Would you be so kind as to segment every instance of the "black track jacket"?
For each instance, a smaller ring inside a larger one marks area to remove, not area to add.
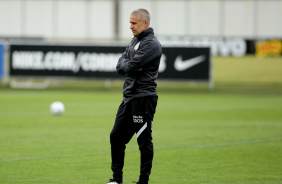
[[[149,28],[137,36],[135,36],[131,42],[127,47],[125,51],[119,59],[116,68],[117,73],[125,77],[125,80],[123,88],[123,100],[125,103],[136,97],[153,96],[157,96],[157,92],[156,89],[157,85],[155,80],[158,76],[158,70],[162,53],[162,49],[160,44],[154,35],[153,28]]]

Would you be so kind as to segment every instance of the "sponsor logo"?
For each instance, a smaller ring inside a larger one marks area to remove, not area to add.
[[[139,42],[135,45],[134,50],[138,50],[140,43],[141,42]]]
[[[133,122],[136,123],[143,123],[143,116],[138,115],[140,116],[133,115]]]
[[[180,47],[210,47],[212,55],[215,56],[219,55],[222,56],[229,56],[231,55],[236,57],[240,57],[245,55],[247,51],[247,45],[244,39],[242,38],[234,38],[212,37],[164,37],[160,37],[159,39],[162,46],[166,46],[173,47],[171,46]]]
[[[165,71],[166,69],[166,55],[162,54],[161,58],[158,72],[161,73]]]
[[[81,52],[76,55],[72,52],[56,52],[50,51],[44,54],[44,52],[40,51],[13,51],[12,56],[12,69],[19,70],[48,70],[67,71],[71,71],[76,74],[80,70],[88,72],[92,72],[96,71],[103,72],[116,72],[116,65],[118,60],[123,53],[93,53]],[[163,53],[162,55],[159,70],[159,72],[164,72],[166,68],[166,57]]]
[[[174,63],[174,66],[177,71],[183,71],[188,69],[204,61],[205,61],[206,57],[203,55],[199,56],[189,59],[183,61],[182,58],[182,56],[178,55]]]
[[[116,64],[121,54],[122,53],[92,53],[80,52],[77,56],[72,52],[54,52],[50,51],[45,54],[41,51],[14,51],[12,54],[12,69],[31,70],[48,70],[67,71],[71,71],[76,73],[80,70],[87,71],[114,72],[116,71]]]
[[[282,42],[278,40],[271,40],[267,41],[260,41],[256,43],[256,55],[260,57],[269,56],[280,56],[282,52]]]

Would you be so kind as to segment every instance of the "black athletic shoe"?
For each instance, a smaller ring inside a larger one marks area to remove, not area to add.
[[[123,182],[117,183],[119,182],[117,182],[112,179],[110,179],[108,183],[105,184],[123,184]]]

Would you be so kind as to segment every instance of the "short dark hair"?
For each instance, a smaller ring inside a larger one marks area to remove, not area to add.
[[[145,9],[140,8],[140,9],[135,10],[130,14],[135,16],[139,19],[148,21],[148,25],[150,25],[150,16],[149,12]]]

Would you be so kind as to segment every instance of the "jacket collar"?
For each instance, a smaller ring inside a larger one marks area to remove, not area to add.
[[[153,28],[149,27],[151,28],[149,28],[141,33],[135,36],[133,37],[135,37],[139,40],[140,40],[148,35],[153,34],[154,36],[154,32]]]

